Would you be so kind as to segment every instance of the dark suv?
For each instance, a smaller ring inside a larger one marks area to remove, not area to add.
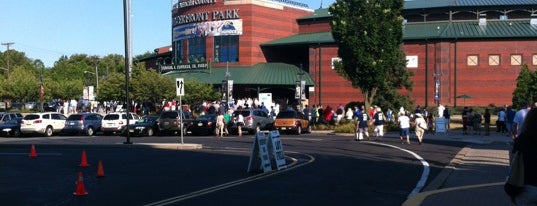
[[[171,111],[166,111],[162,112],[160,116],[158,121],[159,127],[159,131],[164,134],[180,134],[181,130],[181,119],[180,117],[181,111],[175,110]],[[188,129],[188,127],[193,120],[193,119],[189,112],[183,112],[183,134],[185,134]]]
[[[101,125],[103,117],[99,114],[95,113],[78,113],[76,114],[72,114],[67,118],[65,122],[65,126],[62,131],[63,133],[72,134],[77,134],[81,133],[86,135],[91,136],[95,135],[95,132],[101,130]]]
[[[22,117],[21,113],[15,112],[0,112],[0,124],[1,124],[8,121],[12,119],[22,118],[23,116]]]
[[[246,131],[250,134],[254,134],[261,130],[269,130],[273,129],[274,121],[267,113],[260,109],[239,109],[234,111],[232,116],[233,120],[229,128],[231,133],[236,134],[238,133],[238,129],[236,124],[239,113],[244,117],[244,126],[241,127],[242,131]]]

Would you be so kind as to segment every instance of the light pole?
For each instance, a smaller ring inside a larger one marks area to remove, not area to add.
[[[10,65],[10,61],[9,54],[10,46],[14,44],[13,42],[8,42],[6,43],[0,43],[3,45],[7,47],[6,54],[7,71],[8,77],[8,81],[10,78],[10,69],[11,71]]]
[[[302,69],[302,64],[300,64],[300,70],[297,74],[297,76],[299,79],[296,84],[296,90],[298,90],[294,92],[298,93],[295,96],[296,99],[298,99],[298,110],[301,111],[302,109],[303,92],[305,85],[305,81],[303,80],[303,76],[305,75],[304,71]]]
[[[99,84],[98,75],[98,70],[96,66],[95,70],[95,74],[94,72],[86,71],[84,71],[85,74],[89,73],[90,74],[94,74],[96,78],[96,84],[95,89],[97,89]]]

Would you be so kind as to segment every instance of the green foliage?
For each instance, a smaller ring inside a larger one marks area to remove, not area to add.
[[[125,100],[126,98],[126,90],[125,92],[126,86],[125,75],[120,73],[112,73],[106,80],[102,81],[99,83],[98,94],[98,99],[102,101],[119,100]]]
[[[150,102],[155,103],[159,102],[163,99],[171,99],[171,97],[175,96],[175,81],[169,78],[167,78],[152,70],[148,71],[141,63],[133,69],[132,80],[130,84],[132,88],[131,91],[132,99],[138,102]]]
[[[187,104],[191,105],[191,108],[197,108],[204,100],[209,101],[214,101],[219,100],[220,96],[221,96],[221,92],[217,90],[213,87],[213,85],[201,83],[201,82],[193,80],[185,80],[185,95],[183,99],[184,103]]]
[[[406,70],[406,60],[404,52],[401,50],[402,42],[402,18],[401,13],[403,6],[403,0],[383,1],[376,0],[370,1],[354,1],[336,0],[336,2],[330,6],[329,11],[332,15],[331,28],[332,26],[332,33],[339,47],[338,56],[343,60],[335,65],[336,71],[342,76],[351,81],[353,87],[360,88],[364,96],[365,106],[368,107],[373,103],[377,96],[387,92],[404,88],[411,91],[412,83],[410,80],[412,74]]]
[[[535,102],[537,99],[537,76],[536,72],[531,72],[525,63],[522,67],[518,77],[517,78],[517,85],[512,95],[512,103],[513,107],[518,108],[521,102],[527,101],[531,101]]]

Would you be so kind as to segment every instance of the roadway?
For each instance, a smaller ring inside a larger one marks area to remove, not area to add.
[[[6,205],[253,205],[371,205],[401,205],[406,199],[437,176],[440,172],[467,143],[448,141],[425,140],[424,144],[401,145],[397,136],[389,134],[382,142],[358,142],[347,136],[314,133],[303,135],[282,135],[281,139],[289,168],[264,174],[260,172],[246,173],[253,145],[253,136],[216,138],[185,136],[184,143],[203,145],[201,149],[179,149],[171,147],[155,147],[160,145],[180,144],[180,138],[171,136],[159,137],[131,137],[132,145],[124,144],[126,138],[115,136],[74,137],[66,136],[19,138],[0,138],[0,198]],[[80,170],[84,175],[85,189],[89,195],[78,197],[72,194],[76,189],[75,183]],[[82,150],[86,152],[90,168],[79,168]],[[102,160],[106,177],[96,178],[97,162]],[[33,159],[28,157],[31,144],[35,144],[38,157]]]

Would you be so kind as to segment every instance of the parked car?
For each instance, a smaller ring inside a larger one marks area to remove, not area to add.
[[[62,132],[68,134],[84,134],[90,136],[95,135],[95,132],[100,131],[103,117],[99,114],[95,113],[79,113],[75,114],[71,114],[67,119],[65,123],[65,127],[64,127]]]
[[[133,124],[129,125],[129,127],[128,131],[129,131],[131,135],[142,136],[152,136],[160,133],[159,131],[158,120],[159,116],[145,116]],[[125,130],[123,134],[125,135],[127,130]]]
[[[18,118],[11,119],[7,121],[6,121],[2,124],[0,124],[0,135],[4,137],[19,137],[21,136],[20,125],[21,127],[22,117],[18,117]]]
[[[30,110],[35,109],[33,108],[37,108],[37,106],[36,102],[26,102],[25,107],[25,109]]]
[[[54,112],[46,112],[42,113],[33,113],[25,115],[21,124],[21,134],[30,134],[35,133],[42,134],[48,137],[53,135],[53,133],[60,133],[65,126],[65,122],[67,117],[60,113]]]
[[[23,117],[21,113],[15,112],[0,112],[0,124],[2,124],[12,119],[22,118]]]
[[[159,129],[161,133],[171,134],[180,134],[181,130],[181,122],[180,113],[182,113],[178,110],[174,110],[172,111],[166,111],[162,112],[159,118]],[[188,127],[193,120],[194,120],[190,114],[191,113],[183,112],[183,119],[182,117],[183,129],[182,131],[184,135],[188,129]]]
[[[299,135],[304,131],[311,133],[311,126],[308,119],[307,120],[305,116],[303,113],[295,111],[296,110],[283,110],[285,111],[280,111],[276,117],[274,123],[274,128],[280,131],[281,132],[292,132]]]
[[[209,114],[205,115],[202,115],[198,117],[193,121],[191,123],[189,127],[189,131],[191,131],[192,135],[214,135],[216,130],[216,119],[217,115],[213,114]]]
[[[243,132],[246,131],[250,134],[254,134],[261,130],[271,130],[273,127],[274,119],[270,117],[266,112],[260,109],[236,109],[232,115],[234,120],[230,123],[229,132],[236,134],[238,133],[237,123],[237,119],[239,112],[244,118],[244,124],[241,128]]]
[[[125,129],[127,125],[127,113],[125,112],[114,112],[108,114],[104,116],[101,122],[101,131],[106,135],[108,135],[114,133],[121,133],[123,129]],[[133,124],[141,118],[138,115],[133,113],[129,113],[129,124]]]

